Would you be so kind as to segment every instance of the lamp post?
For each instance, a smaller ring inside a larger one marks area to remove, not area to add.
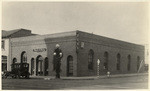
[[[53,69],[56,73],[56,78],[60,79],[60,74],[61,68],[60,70],[61,62],[61,61],[63,54],[61,50],[60,48],[59,50],[59,44],[56,44],[56,49],[55,49],[53,54],[54,58],[53,56],[53,62],[54,68]]]

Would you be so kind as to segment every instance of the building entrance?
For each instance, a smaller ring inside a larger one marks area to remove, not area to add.
[[[44,76],[47,76],[48,74],[48,68],[49,64],[47,56],[45,59],[44,66]]]

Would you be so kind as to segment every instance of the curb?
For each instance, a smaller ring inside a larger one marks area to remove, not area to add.
[[[59,79],[55,79],[55,77],[45,77],[43,76],[41,77],[35,76],[29,78],[33,79],[31,78],[35,79],[39,79],[50,80],[95,80],[100,79],[113,78],[117,78],[126,77],[137,76],[141,76],[148,75],[148,73],[143,73],[145,74],[139,73],[141,74],[126,74],[114,75],[110,75],[108,78],[105,74],[105,76],[101,76],[97,77],[99,76],[91,77],[62,77]]]

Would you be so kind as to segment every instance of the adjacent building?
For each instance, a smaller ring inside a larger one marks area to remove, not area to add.
[[[93,34],[80,31],[70,31],[72,32],[68,32],[53,34],[43,35],[29,36],[17,38],[14,38],[9,40],[11,44],[12,45],[8,45],[11,47],[11,58],[8,63],[9,63],[9,65],[16,62],[20,63],[21,62],[26,62],[30,64],[29,70],[31,74],[32,75],[41,76],[53,76],[56,74],[53,70],[53,54],[55,47],[56,44],[59,44],[61,49],[63,53],[63,56],[61,64],[61,70],[62,68],[61,75],[64,76],[96,76],[98,72],[98,70],[100,75],[104,75],[108,71],[112,74],[117,74],[134,73],[141,72],[145,71],[143,66],[145,61],[144,60],[144,46],[139,45],[122,41],[101,36]],[[99,58],[100,62],[99,66],[98,67],[97,61]]]
[[[32,30],[22,29],[14,29],[16,30],[12,30],[8,31],[2,30],[2,38],[1,43],[2,57],[2,71],[6,71],[4,70],[9,71],[11,70],[10,65],[11,65],[10,60],[11,62],[11,44],[10,40],[13,38],[15,38],[27,36],[35,35],[36,34],[32,34],[31,31]]]
[[[149,45],[147,44],[145,44],[145,71],[148,72],[149,66],[148,68],[149,64],[149,60],[150,62],[149,57]]]

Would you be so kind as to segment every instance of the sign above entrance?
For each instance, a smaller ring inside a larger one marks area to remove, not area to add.
[[[43,52],[48,50],[45,48],[39,48],[37,49],[33,49],[33,52]]]

